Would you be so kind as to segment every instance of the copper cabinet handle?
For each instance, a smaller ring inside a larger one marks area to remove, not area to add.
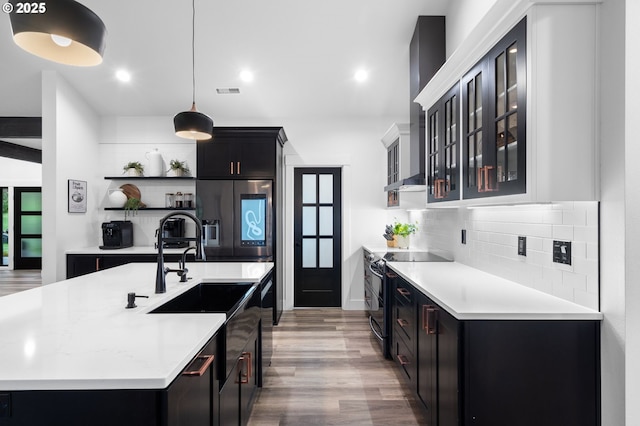
[[[242,384],[248,384],[252,375],[252,354],[249,352],[243,352],[239,360],[245,363],[246,367],[242,369],[240,373],[239,380],[237,383]]]
[[[408,297],[410,295],[410,291],[404,288],[400,287],[398,289],[397,287],[397,292],[403,296],[404,296]]]
[[[435,198],[437,199],[441,199],[445,198],[447,192],[446,190],[447,184],[446,186],[447,181],[444,179],[436,179],[434,184],[435,188]]]
[[[409,322],[401,318],[399,318],[396,320],[399,325],[403,328],[407,326]]]
[[[241,162],[237,161],[239,162],[236,162],[236,174],[241,174],[241,170],[240,168]]]
[[[96,257],[95,266],[95,270],[98,271],[100,270],[100,258],[98,257]]]
[[[212,363],[214,359],[214,355],[198,355],[194,360],[205,359],[202,365],[199,369],[195,370],[189,370],[182,373],[183,376],[202,376],[207,370]]]
[[[497,190],[497,188],[493,188],[492,181],[490,178],[490,171],[495,168],[492,166],[485,166],[477,169],[477,184],[478,192],[489,192]]]
[[[437,307],[433,305],[423,305],[422,322],[422,327],[425,331],[429,335],[437,334]]]
[[[233,175],[234,173],[234,171],[233,162],[230,162],[230,174]]]
[[[409,362],[406,357],[406,356],[398,354],[397,356],[396,356],[400,364],[400,365],[404,366],[409,364]]]

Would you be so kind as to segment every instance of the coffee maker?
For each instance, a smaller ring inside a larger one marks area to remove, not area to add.
[[[168,238],[184,238],[185,234],[185,218],[171,218],[166,221],[164,225],[163,231],[163,239]],[[173,241],[169,240],[164,242],[164,248],[183,248],[188,246],[188,241]]]
[[[99,247],[102,249],[117,249],[131,247],[133,246],[133,232],[132,223],[129,221],[113,221],[102,223],[102,231],[103,245]]]

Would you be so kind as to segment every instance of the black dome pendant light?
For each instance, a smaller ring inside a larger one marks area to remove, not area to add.
[[[102,20],[93,12],[83,5],[73,0],[59,0],[36,3],[30,3],[11,0],[9,4],[12,11],[9,15],[12,29],[14,42],[25,51],[45,59],[68,65],[83,66],[94,66],[102,63],[104,50],[106,45],[106,28]],[[6,11],[9,6],[5,5],[4,10]]]
[[[193,97],[191,110],[178,113],[174,118],[174,126],[176,135],[184,138],[198,140],[206,140],[211,139],[213,132],[213,120],[207,115],[197,111],[195,101],[195,0],[192,0],[192,89]]]

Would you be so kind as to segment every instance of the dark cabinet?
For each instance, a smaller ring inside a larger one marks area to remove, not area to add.
[[[482,426],[511,425],[598,426],[600,401],[599,367],[600,321],[535,320],[459,320],[394,272],[391,279],[392,288],[396,293],[393,299],[392,351],[395,359],[412,391],[424,405],[430,425],[478,425]]]
[[[460,190],[459,179],[459,111],[459,85],[455,84],[428,112],[427,124],[428,130],[427,142],[428,150],[428,189],[427,194],[428,202],[455,200],[459,199]]]
[[[218,372],[220,391],[220,407],[219,422],[220,426],[231,425],[245,425],[249,417],[258,386],[261,381],[259,375],[262,371],[260,344],[261,314],[261,303],[262,293],[259,285],[244,306],[232,316],[225,325],[225,333],[219,337],[219,353],[224,362],[219,363]]]
[[[135,262],[154,263],[157,261],[157,254],[140,254],[136,255],[126,254],[67,254],[67,267],[66,278],[68,279],[109,268]],[[181,258],[181,254],[165,254],[165,262],[178,262]],[[193,259],[193,255],[189,253],[187,259]]]
[[[399,151],[400,147],[400,140],[398,139],[387,148],[387,186],[398,182],[400,175],[400,155]],[[387,192],[387,207],[395,207],[399,206],[399,190],[391,190]]]
[[[277,156],[287,138],[281,128],[231,128],[219,127],[214,129],[212,140],[199,142],[197,149],[197,175],[199,179],[230,179],[276,178]]]
[[[415,314],[415,291],[413,287],[395,273],[387,275],[391,281],[391,287],[393,294],[391,303],[392,315],[391,314],[392,325],[391,354],[401,371],[403,376],[412,387],[415,387],[416,373],[415,344],[415,322],[417,318]]]
[[[463,199],[526,193],[526,17],[518,24],[477,64],[461,79],[463,103]]]

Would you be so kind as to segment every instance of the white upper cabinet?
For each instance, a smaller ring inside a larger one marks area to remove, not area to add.
[[[549,0],[498,0],[415,99],[427,111],[431,108],[462,79],[522,20],[526,18],[526,80],[523,89],[526,96],[526,192],[508,195],[489,195],[465,200],[464,185],[458,200],[429,204],[430,207],[459,205],[545,202],[558,201],[597,201],[599,196],[598,115],[598,68],[597,43],[598,1],[590,0],[572,3]],[[460,105],[460,123],[467,105]],[[466,143],[462,127],[459,140]],[[464,183],[461,167],[459,180]],[[460,164],[464,164],[465,159],[460,157]],[[462,156],[463,148],[457,154]]]

